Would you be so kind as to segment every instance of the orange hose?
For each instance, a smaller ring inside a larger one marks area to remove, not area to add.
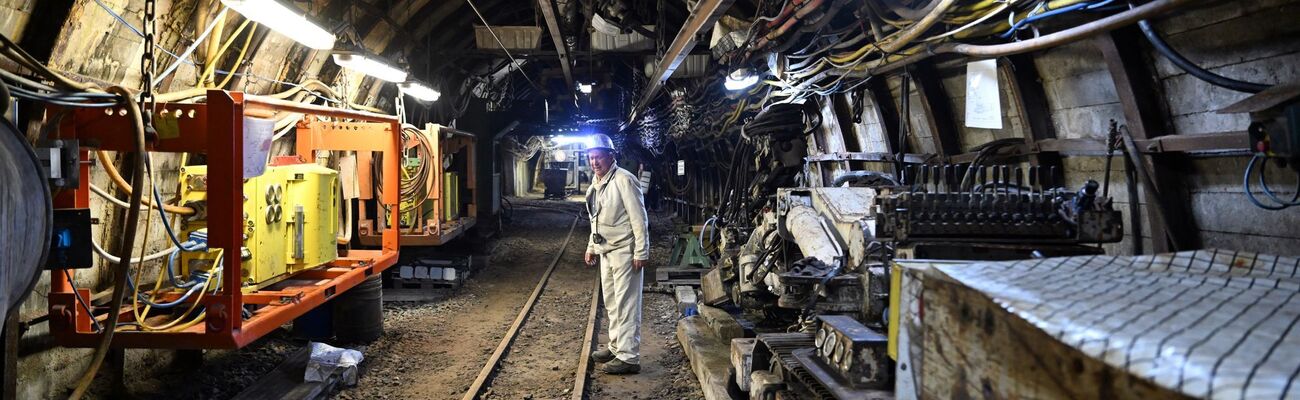
[[[105,151],[101,150],[97,150],[96,155],[107,174],[118,188],[129,196],[133,191],[132,185],[128,184],[113,164]],[[163,208],[166,212],[181,215],[193,215],[197,212],[190,207],[163,204]],[[149,196],[144,196],[143,203],[151,207],[156,208]]]

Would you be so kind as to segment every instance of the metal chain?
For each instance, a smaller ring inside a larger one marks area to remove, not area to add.
[[[400,88],[394,101],[396,115],[398,116],[400,126],[401,125],[405,125],[407,121],[406,120],[406,116],[404,100],[404,92],[402,94]]]
[[[143,25],[144,43],[144,49],[140,63],[142,79],[144,86],[141,95],[142,108],[144,111],[143,116],[146,127],[152,127],[155,104],[155,99],[153,85],[155,66],[156,20],[156,0],[144,0],[144,21]]]

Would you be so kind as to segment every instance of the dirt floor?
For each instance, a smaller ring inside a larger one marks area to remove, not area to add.
[[[358,386],[338,392],[336,399],[454,399],[463,395],[501,339],[558,251],[581,203],[515,199],[513,217],[501,237],[483,247],[493,250],[487,267],[473,275],[467,284],[432,302],[385,302],[385,334],[381,339],[361,349],[366,357]],[[579,358],[590,350],[581,344],[597,272],[581,262],[588,230],[586,220],[581,220],[553,275],[485,393],[488,399],[569,399]],[[677,315],[671,294],[646,292],[644,300],[642,373],[634,376],[605,376],[596,365],[587,387],[587,399],[701,399],[700,389],[674,336]],[[239,351],[207,351],[201,368],[178,366],[171,375],[127,378],[133,393],[143,398],[159,397],[219,399],[232,398],[273,368],[289,354],[305,345],[306,341],[292,338],[286,327]],[[672,224],[664,215],[652,215],[652,262],[667,263]],[[596,322],[603,343],[604,319]],[[648,284],[654,281],[652,270],[645,275]]]

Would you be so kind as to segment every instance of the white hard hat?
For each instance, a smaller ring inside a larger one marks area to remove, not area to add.
[[[608,136],[604,134],[594,134],[589,137],[587,150],[596,149],[607,149],[614,152],[614,145],[612,139]]]

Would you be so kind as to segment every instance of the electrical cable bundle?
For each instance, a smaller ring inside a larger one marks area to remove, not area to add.
[[[420,207],[431,191],[432,182],[429,178],[432,162],[440,162],[439,155],[435,154],[429,137],[424,131],[412,126],[404,126],[401,132],[402,143],[416,142],[414,158],[418,160],[413,170],[408,171],[404,165],[399,167],[399,207],[404,217],[420,211]],[[376,198],[383,198],[383,183],[384,179],[382,169],[384,155],[380,153],[375,155],[371,170]],[[387,210],[387,206],[380,204]],[[411,223],[418,222],[412,219]],[[422,217],[415,214],[416,218]]]
[[[802,104],[784,103],[778,103],[770,106],[762,111],[751,120],[742,126],[741,135],[746,140],[750,140],[756,137],[765,136],[770,137],[774,140],[782,141],[804,136],[807,132],[808,127],[807,115]],[[813,129],[820,124],[820,118],[818,117]]]
[[[953,54],[986,58],[1022,53],[1064,44],[1165,13],[1185,4],[1191,0],[1154,0],[1134,7],[1112,0],[984,0],[969,2],[950,0],[888,0],[863,2],[863,6],[851,13],[824,13],[850,15],[857,17],[805,21],[801,29],[789,29],[800,18],[817,16],[820,8],[833,9],[839,2],[811,0],[787,0],[776,13],[765,5],[760,6],[746,40],[723,58],[724,63],[734,66],[750,65],[765,52],[779,53],[782,57],[769,61],[775,80],[766,82],[779,88],[777,95],[791,101],[814,95],[827,95],[856,89],[870,77],[897,71],[906,66],[939,54]],[[1083,16],[1091,21],[1046,34],[1040,33],[1038,25],[1067,16]],[[1000,44],[967,44],[958,41],[972,40],[990,41],[1014,41]],[[803,43],[792,51],[783,50],[793,43]],[[1033,32],[1032,36],[1022,40],[1023,32]]]
[[[1267,210],[1282,210],[1296,206],[1300,206],[1300,173],[1297,174],[1297,182],[1295,191],[1289,200],[1284,200],[1275,193],[1267,182],[1266,172],[1267,168],[1267,158],[1262,155],[1256,154],[1251,158],[1246,167],[1243,176],[1243,190],[1252,204],[1259,208]],[[1255,194],[1251,186],[1251,179],[1257,166],[1259,166],[1259,171],[1257,181],[1262,191],[1274,204],[1269,204],[1260,200]]]
[[[542,149],[546,147],[546,140],[540,136],[530,136],[526,143],[521,145],[514,137],[508,137],[502,140],[500,148],[511,154],[518,160],[527,160],[531,159]]]
[[[5,91],[14,97],[57,105],[72,107],[113,107],[120,103],[121,97],[95,88],[89,85],[73,81],[47,68],[40,62],[20,48],[6,36],[0,34],[0,54],[24,68],[35,72],[54,84],[48,84],[28,79],[10,71],[0,69],[0,76],[4,81]],[[6,95],[4,101],[7,109],[9,99]]]
[[[1009,138],[996,140],[982,144],[972,149],[977,153],[975,158],[971,162],[963,173],[960,185],[962,191],[970,190],[973,184],[975,167],[981,166],[985,164],[989,157],[996,153],[999,149],[1024,144],[1026,140],[1019,138]]]

